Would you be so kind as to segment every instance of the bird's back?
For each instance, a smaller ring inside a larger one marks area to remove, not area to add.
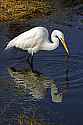
[[[34,28],[33,28],[23,33],[11,40],[8,44],[6,48],[14,47],[15,45],[15,47],[23,49],[32,47],[37,44],[42,44],[40,43],[44,42],[45,38],[47,41],[48,37],[48,32],[46,28],[42,27],[36,27]]]

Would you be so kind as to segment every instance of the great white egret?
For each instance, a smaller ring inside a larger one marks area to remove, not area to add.
[[[20,48],[24,50],[27,50],[30,55],[31,53],[31,60],[30,65],[33,72],[33,63],[32,65],[33,59],[33,54],[39,51],[40,50],[52,50],[56,49],[59,45],[59,42],[60,40],[65,49],[68,54],[69,54],[69,53],[66,43],[64,39],[64,35],[61,31],[57,30],[53,30],[52,35],[51,33],[51,38],[52,42],[49,41],[49,35],[48,30],[44,27],[37,27],[33,28],[19,35],[10,41],[5,49],[8,49],[12,47]]]

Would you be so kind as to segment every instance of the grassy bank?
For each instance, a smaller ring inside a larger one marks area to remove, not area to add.
[[[0,21],[15,21],[24,19],[29,18],[31,18],[35,16],[43,16],[48,14],[49,13],[50,13],[51,6],[50,6],[49,2],[48,2],[45,0],[40,0],[42,1],[38,0],[1,0],[0,15]]]
[[[36,17],[40,17],[48,15],[52,13],[56,13],[57,8],[59,11],[63,5],[63,7],[72,7],[73,4],[73,6],[79,3],[78,2],[78,1],[79,0],[75,0],[71,1],[73,0],[66,1],[68,0],[63,0],[59,1],[55,0],[49,1],[51,0],[0,0],[0,22],[15,21],[19,21],[32,18]],[[79,2],[82,3],[83,3],[83,1],[81,0]]]

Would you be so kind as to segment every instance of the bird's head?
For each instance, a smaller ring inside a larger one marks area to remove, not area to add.
[[[64,34],[60,31],[58,30],[54,30],[52,33],[52,38],[56,38],[61,42],[67,53],[69,56],[69,52],[68,49],[67,44],[64,38]]]

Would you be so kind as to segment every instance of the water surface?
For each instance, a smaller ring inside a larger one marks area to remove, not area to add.
[[[41,18],[28,21],[21,23],[23,24],[9,23],[1,23],[0,26],[0,51],[2,55],[0,61],[0,125],[16,125],[21,124],[26,125],[26,124],[30,125],[32,120],[33,124],[40,125],[40,124],[45,125],[81,125],[83,124],[83,98],[82,100],[83,94],[83,62],[82,58],[83,52],[83,29],[82,16],[76,13],[76,7],[74,12],[72,13],[63,17],[55,16],[56,17],[52,16],[46,17],[43,21]],[[2,53],[3,49],[10,40],[24,31],[36,26],[44,26],[49,29],[48,30],[51,35],[51,31],[55,28],[60,30],[64,32],[66,41],[68,42],[68,44],[70,52],[70,56],[68,57],[65,52],[61,44],[60,45],[57,49],[49,52],[47,51],[41,51],[34,55],[34,69],[39,72],[39,74],[35,73],[35,74],[31,72],[27,60],[26,62],[27,53],[22,51],[22,50],[15,49],[9,50],[10,51],[3,54],[4,53]],[[10,67],[14,67],[16,70],[15,72],[14,69],[10,69]]]

